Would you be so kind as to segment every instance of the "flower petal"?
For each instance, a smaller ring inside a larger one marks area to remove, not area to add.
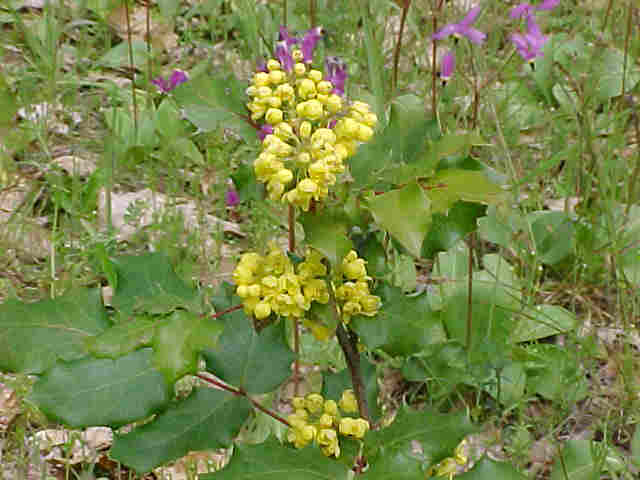
[[[479,5],[477,6],[472,8],[467,14],[458,24],[461,27],[467,27],[474,22],[477,18],[481,11],[481,7]]]
[[[447,24],[441,29],[439,31],[432,35],[432,39],[437,40],[439,40],[451,35],[459,32],[459,28],[458,24]]]
[[[482,44],[486,38],[486,34],[472,27],[468,27],[463,30],[464,31],[458,32],[467,38],[473,43],[478,44]]]

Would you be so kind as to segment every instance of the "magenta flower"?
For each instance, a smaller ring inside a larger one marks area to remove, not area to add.
[[[264,124],[258,131],[257,134],[260,140],[263,141],[266,137],[267,135],[271,134],[275,131],[274,130],[272,126],[268,124]]]
[[[324,32],[322,27],[316,27],[307,31],[304,36],[301,43],[301,50],[303,54],[303,61],[306,63],[311,63],[313,58],[313,52],[318,42],[322,36]]]
[[[238,193],[233,186],[234,185],[230,185],[225,195],[225,202],[227,207],[233,207],[237,206],[240,202],[240,198]]]
[[[299,43],[299,39],[295,37],[290,35],[286,26],[283,25],[279,27],[279,35],[278,40],[281,42],[285,42],[287,49],[293,45]]]
[[[176,69],[172,73],[168,79],[160,76],[152,79],[151,83],[155,85],[160,91],[164,93],[168,93],[174,89],[179,85],[188,81],[188,74],[181,70]]]
[[[559,4],[560,0],[543,0],[540,4],[534,5],[527,3],[521,3],[516,6],[511,10],[510,15],[513,18],[520,18],[524,16],[530,16],[534,11],[549,10],[553,9]]]
[[[325,59],[325,69],[326,79],[331,82],[334,88],[332,92],[343,97],[345,90],[345,83],[347,75],[346,70],[346,66],[342,60],[334,56],[327,56]]]
[[[459,22],[446,25],[436,33],[432,35],[432,39],[439,40],[451,35],[455,36],[457,38],[464,36],[472,42],[478,44],[482,44],[486,38],[486,34],[472,27],[471,24],[475,22],[481,10],[480,6],[476,6],[470,10],[468,14]]]
[[[275,56],[280,63],[282,68],[287,72],[291,72],[293,68],[294,62],[288,47],[286,39],[281,41],[277,42],[275,52]]]
[[[510,38],[521,56],[524,60],[530,63],[534,61],[536,57],[543,55],[542,48],[549,37],[542,35],[540,29],[532,15],[529,16],[527,16],[527,31],[525,35],[517,33],[511,35]]]
[[[444,85],[451,77],[455,69],[455,62],[456,64],[455,53],[452,51],[448,51],[443,57],[441,61],[441,70],[439,75],[441,79]]]

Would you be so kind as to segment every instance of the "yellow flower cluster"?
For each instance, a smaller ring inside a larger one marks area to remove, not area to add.
[[[336,290],[336,297],[342,314],[342,318],[345,323],[349,322],[351,316],[357,315],[376,316],[381,303],[380,297],[370,294],[368,282],[372,278],[367,275],[364,259],[358,258],[356,251],[352,250],[347,254],[343,260],[341,270],[342,275],[346,280]]]
[[[233,273],[233,278],[237,286],[236,291],[237,295],[242,298],[245,312],[259,319],[267,318],[272,312],[284,316],[301,317],[305,311],[309,310],[312,301],[316,301],[325,304],[330,300],[326,282],[323,277],[327,274],[326,268],[322,262],[322,255],[311,249],[307,250],[306,259],[295,267],[287,256],[276,244],[271,242],[269,254],[263,256],[253,252],[247,253],[242,256]]]
[[[340,453],[338,434],[358,439],[362,439],[370,427],[368,421],[362,418],[344,417],[340,414],[339,409],[346,413],[353,413],[357,411],[357,404],[353,390],[346,390],[338,404],[333,400],[325,400],[321,395],[313,393],[304,397],[294,397],[292,401],[295,412],[287,418],[291,426],[286,438],[297,448],[302,448],[314,441],[322,450],[326,456],[339,457]]]
[[[365,142],[371,139],[377,118],[366,103],[357,101],[348,104],[339,95],[332,93],[333,87],[331,82],[323,79],[323,73],[302,63],[302,53],[295,49],[292,56],[297,62],[290,73],[283,71],[279,62],[273,58],[267,62],[267,72],[257,72],[246,92],[251,100],[247,105],[253,121],[263,121],[270,125],[273,132],[265,136],[260,154],[253,164],[258,181],[266,183],[269,197],[274,200],[282,199],[307,211],[312,199],[317,200],[327,197],[330,186],[336,183],[336,176],[345,170],[344,161],[355,154],[359,142]]]

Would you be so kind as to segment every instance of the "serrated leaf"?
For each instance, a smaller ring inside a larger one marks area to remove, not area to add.
[[[148,471],[167,462],[183,456],[192,451],[228,447],[249,415],[251,408],[248,401],[229,392],[207,388],[197,388],[189,397],[159,415],[151,422],[135,429],[126,435],[116,435],[110,454],[113,459],[117,460],[141,473]]]
[[[60,362],[44,374],[34,385],[31,400],[35,402],[47,416],[71,427],[84,427],[96,425],[120,426],[148,416],[162,409],[170,400],[169,389],[162,374],[153,366],[151,349],[142,349],[114,360],[108,359],[83,359],[70,362]]]
[[[515,469],[513,465],[507,462],[501,462],[495,461],[485,456],[469,471],[456,476],[459,480],[525,480],[527,477]]]
[[[242,388],[250,394],[260,394],[272,391],[286,379],[291,373],[290,367],[296,355],[288,348],[285,340],[284,327],[284,320],[268,326],[257,333],[250,319],[241,311],[237,311],[223,317],[224,325],[224,330],[216,346],[203,351],[208,370],[232,385]]]
[[[397,414],[396,419],[389,427],[368,433],[366,441],[365,454],[370,466],[366,476],[376,480],[412,480],[424,478],[424,472],[431,466],[451,455],[455,448],[465,436],[474,430],[464,413],[442,414],[430,410],[414,411],[405,408]]]
[[[511,342],[516,343],[540,339],[572,330],[576,324],[576,318],[574,314],[560,306],[543,304],[537,306],[528,308],[519,316],[514,330],[511,336]]]
[[[198,365],[198,356],[201,350],[213,347],[216,343],[223,330],[222,322],[185,311],[175,311],[167,319],[160,322],[156,327],[153,339],[154,361],[155,367],[164,374],[168,384],[172,383],[179,378],[189,373],[196,373]]]
[[[140,255],[127,255],[114,258],[113,263],[117,271],[119,280],[112,300],[114,308],[128,314],[135,312],[158,314],[168,313],[179,307],[199,311],[200,307],[197,300],[197,291],[189,287],[176,275],[167,257],[160,253],[147,253]]]
[[[455,202],[460,200],[477,203],[486,204],[498,203],[504,196],[504,191],[489,179],[484,172],[479,171],[456,169],[446,169],[438,172],[426,185],[426,192],[428,197],[432,203],[432,207],[435,212],[443,213],[453,206]]]
[[[360,354],[360,368],[367,399],[369,412],[372,422],[377,422],[382,412],[378,404],[378,397],[379,389],[377,381],[377,367],[369,361],[366,355]],[[351,374],[349,368],[344,368],[341,372],[334,373],[327,371],[323,372],[323,381],[322,394],[324,398],[339,401],[344,390],[349,389],[353,389]]]
[[[110,326],[106,311],[102,304],[100,289],[87,290],[78,288],[59,297],[28,304],[11,299],[0,306],[0,370],[38,374],[53,366],[57,360],[71,360],[81,358],[87,354],[85,343],[86,339],[99,334]]]
[[[383,305],[375,317],[354,316],[350,325],[359,336],[361,341],[371,350],[378,348],[393,356],[410,355],[424,349],[427,345],[440,342],[447,338],[441,322],[439,312],[432,311],[426,293],[410,297],[404,294],[401,289],[384,284],[374,293],[380,296]]]
[[[119,315],[120,321],[116,320],[116,324],[99,335],[94,337],[88,337],[86,340],[87,350],[94,356],[100,358],[110,358],[114,359],[124,355],[144,346],[150,346],[154,332],[156,319],[147,315],[138,315],[133,317],[126,315]]]
[[[317,447],[311,445],[299,450],[282,445],[271,437],[264,443],[257,445],[237,445],[228,466],[215,473],[199,476],[203,480],[274,480],[278,479],[297,480],[307,480],[311,479],[324,480],[346,480],[350,468],[341,463],[324,456]]]
[[[353,247],[351,240],[347,236],[347,224],[344,218],[327,213],[319,213],[317,214],[308,214],[302,215],[299,219],[304,229],[306,243],[321,252],[329,261],[333,267],[339,264],[346,255]]]
[[[431,222],[431,203],[421,187],[415,181],[400,189],[394,190],[371,198],[368,202],[368,207],[378,225],[389,233],[410,253],[416,257],[420,256],[422,244]]]
[[[476,230],[477,226],[476,220],[486,212],[486,206],[479,204],[459,201],[454,203],[446,215],[439,213],[434,214],[432,218],[432,223],[422,246],[422,257],[431,258],[439,251],[444,251],[449,249],[457,242],[471,232]]]

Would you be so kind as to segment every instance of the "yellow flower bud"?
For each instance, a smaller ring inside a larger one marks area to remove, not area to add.
[[[310,120],[318,120],[322,117],[324,113],[322,104],[318,100],[313,99],[303,103],[305,103],[304,112],[304,116]]]
[[[288,100],[292,98],[294,94],[294,90],[292,86],[287,83],[285,83],[278,86],[275,91],[275,94],[284,100]]]
[[[323,73],[318,70],[313,69],[308,72],[308,73],[307,77],[316,83],[320,82],[322,79],[322,74]]]
[[[328,414],[328,415],[335,416],[338,414],[338,408],[337,403],[333,400],[326,400],[324,404],[324,412]]]
[[[363,309],[362,313],[368,316],[372,316],[376,314],[380,306],[381,302],[379,296],[369,295],[360,300]]]
[[[302,164],[308,164],[311,160],[311,155],[307,152],[300,152],[297,157],[297,161]]]
[[[311,123],[307,121],[303,121],[300,125],[299,130],[300,137],[304,139],[309,138],[310,134],[311,136],[312,127]]]
[[[323,397],[319,394],[313,393],[306,396],[305,400],[305,404],[306,408],[310,413],[314,413],[318,412],[323,409],[324,401]]]
[[[239,285],[236,290],[236,294],[240,297],[243,298],[250,296],[248,288],[246,285]]]
[[[327,428],[331,427],[333,423],[333,418],[330,414],[324,413],[324,415],[323,413],[318,421],[318,424],[322,427]]]
[[[377,123],[377,117],[375,113],[369,112],[371,113],[366,113],[364,116],[364,122],[367,126],[372,127],[374,127]]]
[[[302,63],[296,63],[293,68],[294,73],[298,76],[301,76],[305,74],[306,70],[306,66]]]
[[[315,97],[318,101],[324,105],[326,105],[328,101],[328,95],[319,93],[317,93]]]
[[[304,56],[301,50],[299,49],[294,49],[291,55],[292,55],[293,60],[296,62],[300,62],[303,60]]]
[[[266,86],[259,86],[257,90],[257,97],[263,99],[272,95],[272,90],[270,87]]]
[[[283,71],[279,70],[274,70],[269,73],[269,80],[271,84],[275,84],[276,85],[284,81],[286,77],[286,75]]]
[[[307,194],[312,194],[317,192],[318,188],[318,187],[317,183],[310,179],[306,178],[299,182],[297,186],[298,190]]]
[[[331,94],[328,98],[326,104],[327,108],[331,113],[335,113],[339,112],[342,108],[342,99],[339,95],[335,94]]]
[[[265,302],[261,302],[256,305],[256,306],[254,310],[255,317],[260,320],[261,319],[267,318],[271,313],[271,307],[269,303]]]
[[[356,398],[354,393],[352,389],[346,389],[343,393],[339,402],[339,406],[344,412],[349,413],[354,413],[358,411],[358,406]]]
[[[293,130],[290,124],[286,122],[280,122],[274,129],[274,134],[283,140],[289,139],[289,138],[293,137]]]
[[[265,72],[258,72],[254,75],[253,82],[257,87],[269,85],[269,75]]]
[[[283,184],[286,184],[293,180],[293,174],[290,170],[286,169],[282,169],[276,174],[277,181]]]
[[[247,290],[248,296],[256,297],[260,296],[261,292],[261,288],[259,284],[253,284],[249,286],[248,286]]]
[[[319,81],[316,86],[317,91],[322,94],[328,94],[332,91],[333,87],[332,83],[328,81],[324,80],[323,81]]]
[[[298,94],[301,98],[306,99],[315,95],[316,91],[315,85],[313,81],[307,78],[301,80],[298,86]]]
[[[254,85],[250,85],[245,91],[247,95],[252,97],[256,95],[258,90],[256,86]]]
[[[265,120],[269,123],[273,125],[277,125],[278,123],[282,122],[283,118],[283,114],[282,110],[275,108],[269,108],[266,113],[265,116]]]
[[[275,95],[273,95],[265,98],[265,103],[271,107],[275,108],[279,108],[282,104],[282,100],[279,96]]]
[[[275,59],[269,59],[267,62],[267,68],[269,72],[276,71],[281,69],[281,65],[279,61]]]
[[[336,141],[336,137],[335,133],[331,130],[327,128],[320,128],[315,131],[311,137],[312,144],[319,142],[324,145],[325,143],[334,144]]]

